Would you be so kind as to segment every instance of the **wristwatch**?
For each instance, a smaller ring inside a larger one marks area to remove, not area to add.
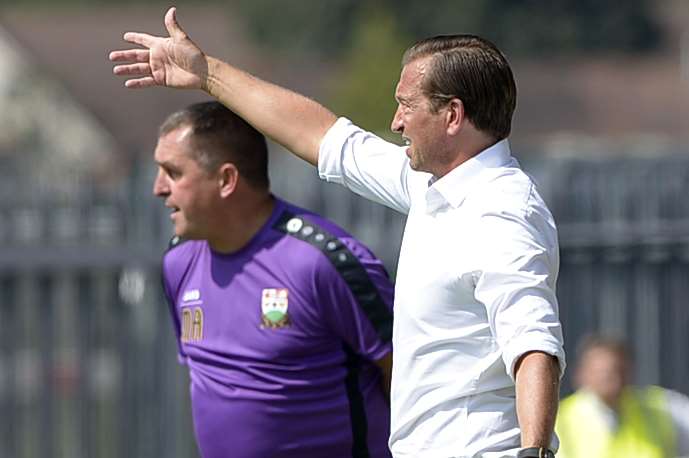
[[[525,448],[520,450],[517,455],[517,458],[555,458],[555,454],[549,449],[545,447],[531,447]]]

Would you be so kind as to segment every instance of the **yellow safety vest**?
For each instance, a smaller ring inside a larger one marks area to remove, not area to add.
[[[556,425],[556,431],[560,439],[559,458],[672,458],[676,456],[675,432],[672,420],[667,410],[665,396],[661,388],[652,386],[645,388],[626,388],[621,397],[617,429],[611,431],[599,413],[599,402],[592,394],[580,391],[568,397],[561,402]]]

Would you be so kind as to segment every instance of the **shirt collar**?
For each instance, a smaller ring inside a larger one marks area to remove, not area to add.
[[[475,156],[464,162],[439,179],[431,178],[426,198],[428,211],[437,210],[445,202],[455,208],[460,205],[474,184],[478,181],[485,170],[505,166],[511,163],[513,159],[511,155],[508,139],[504,139],[484,150]]]

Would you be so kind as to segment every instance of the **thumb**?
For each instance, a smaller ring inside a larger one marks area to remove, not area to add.
[[[182,40],[188,37],[177,21],[176,14],[176,7],[171,7],[167,12],[164,20],[166,28],[171,38],[175,41]]]

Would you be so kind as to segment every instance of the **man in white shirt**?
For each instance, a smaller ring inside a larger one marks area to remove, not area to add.
[[[557,406],[559,382],[565,363],[555,290],[559,262],[556,230],[552,217],[530,180],[511,156],[507,139],[516,102],[516,88],[507,60],[490,42],[474,36],[462,35],[425,40],[408,49],[395,95],[399,105],[391,128],[402,135],[407,147],[399,147],[368,133],[309,99],[259,79],[203,53],[179,27],[172,7],[164,18],[169,38],[129,32],[123,38],[146,48],[112,52],[109,59],[122,63],[114,68],[115,74],[132,77],[124,83],[131,88],[157,86],[201,89],[215,97],[261,131],[319,169],[321,178],[345,185],[357,193],[409,215],[398,265],[393,342],[392,421],[390,447],[395,457],[546,457],[558,446],[553,430]]]

